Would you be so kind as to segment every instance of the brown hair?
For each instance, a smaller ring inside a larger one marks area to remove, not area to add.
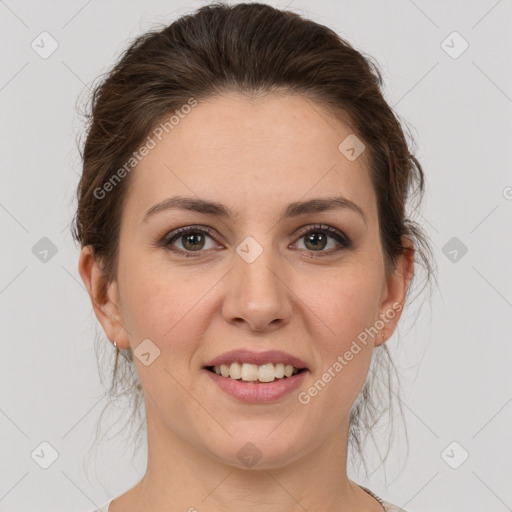
[[[82,246],[91,245],[104,271],[106,285],[116,278],[121,213],[130,182],[130,173],[113,185],[101,199],[97,193],[130,159],[155,127],[192,98],[200,101],[227,92],[239,92],[249,95],[261,95],[274,92],[300,94],[339,118],[364,142],[370,175],[377,196],[380,236],[387,272],[392,272],[395,259],[407,249],[401,242],[404,235],[414,242],[414,250],[427,272],[426,283],[432,275],[430,243],[419,225],[406,215],[406,204],[409,198],[424,193],[424,177],[421,165],[409,149],[401,124],[381,93],[382,77],[375,63],[330,29],[292,12],[257,3],[229,5],[220,2],[207,5],[163,28],[154,29],[136,38],[111,70],[93,90],[87,119],[86,140],[82,150],[83,172],[77,190],[78,205],[72,234]],[[385,411],[391,411],[392,395],[391,375],[395,369],[385,343],[374,351],[374,359],[364,386],[351,411],[350,426],[350,446],[356,449],[364,463],[361,434],[372,434],[372,427]],[[117,350],[109,395],[132,397],[135,411],[139,411],[143,394],[132,360],[131,352],[128,348],[125,357],[120,359]]]

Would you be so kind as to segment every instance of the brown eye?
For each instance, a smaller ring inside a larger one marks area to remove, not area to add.
[[[305,245],[307,249],[314,250],[321,249],[325,248],[328,242],[328,237],[324,232],[313,231],[308,234],[304,236],[305,240]]]
[[[349,248],[351,244],[348,238],[336,229],[329,226],[324,226],[320,225],[311,227],[302,232],[299,239],[304,241],[304,246],[307,251],[311,252],[324,253],[328,255],[343,249]],[[334,240],[335,241],[330,243],[329,239]],[[327,248],[332,250],[323,250]]]
[[[184,227],[173,232],[162,241],[162,245],[168,249],[175,252],[182,253],[186,256],[194,256],[196,255],[191,253],[200,253],[207,249],[215,248],[213,234],[206,230],[192,227]],[[209,246],[207,246],[208,238],[212,241]]]
[[[191,232],[184,235],[180,235],[181,240],[182,242],[182,246],[187,250],[193,250],[193,251],[202,249],[204,246],[205,238],[203,233],[195,232]]]
[[[168,250],[186,256],[199,256],[207,250],[215,248],[215,234],[207,228],[201,227],[188,226],[175,230],[161,240],[159,244]],[[349,239],[339,230],[330,226],[317,225],[315,226],[310,226],[299,235],[299,240],[304,240],[304,249],[313,255],[318,256],[328,256],[341,250],[350,248],[352,245]],[[208,240],[210,240],[210,246],[208,246]]]

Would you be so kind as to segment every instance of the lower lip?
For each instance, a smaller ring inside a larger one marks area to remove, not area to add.
[[[216,384],[225,392],[243,402],[258,403],[266,403],[278,400],[292,392],[300,386],[309,370],[304,370],[290,377],[286,377],[281,379],[276,379],[272,382],[266,383],[261,383],[257,381],[249,382],[233,379],[219,375],[206,369],[203,369],[213,381]]]

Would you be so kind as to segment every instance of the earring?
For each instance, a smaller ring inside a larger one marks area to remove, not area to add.
[[[115,339],[113,344],[116,349],[117,349],[117,343]]]

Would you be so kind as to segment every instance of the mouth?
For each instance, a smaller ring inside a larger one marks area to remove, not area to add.
[[[235,361],[231,363],[227,362],[215,365],[210,364],[203,367],[203,371],[210,381],[226,394],[236,399],[239,403],[254,404],[264,404],[277,403],[294,392],[299,387],[303,385],[310,369],[303,367],[297,367],[281,363],[249,364]]]
[[[271,383],[275,381],[285,381],[292,378],[296,380],[296,376],[310,370],[307,363],[299,357],[281,350],[256,351],[243,348],[226,352],[210,360],[205,361],[203,369],[222,377],[221,381],[231,382],[238,381],[242,383],[248,382],[259,383]]]
[[[212,366],[205,366],[204,368],[209,371],[230,380],[237,380],[243,382],[258,384],[263,384],[288,379],[300,373],[306,372],[308,368],[299,368],[292,365],[281,363],[274,364],[270,363],[259,365],[236,362],[229,364],[224,364]]]

